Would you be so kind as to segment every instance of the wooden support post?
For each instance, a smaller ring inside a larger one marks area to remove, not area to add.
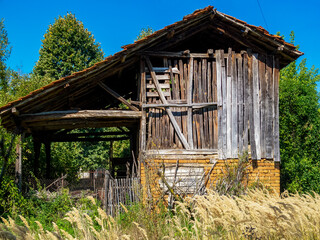
[[[115,168],[113,161],[113,141],[111,141],[110,144],[109,158],[112,166],[111,166],[110,170],[111,170],[110,174],[114,176],[114,166]]]
[[[142,114],[140,122],[139,137],[139,152],[138,157],[139,155],[138,166],[139,164],[138,175],[140,176],[142,156],[143,156],[145,151],[146,151],[146,140],[147,142],[146,135],[146,109],[142,109]],[[146,79],[145,66],[145,62],[142,58],[140,61],[140,73],[141,77],[140,79],[141,83],[140,84],[141,88],[140,97],[140,102],[143,104],[147,103],[146,102]]]
[[[22,188],[22,145],[24,138],[24,134],[23,132],[20,136],[20,137],[16,146],[16,156],[15,173],[15,181],[17,185],[20,192],[21,192]]]
[[[105,180],[104,185],[105,183],[104,202],[104,210],[108,213],[109,213],[108,204],[109,201],[108,200],[109,187],[110,177],[110,173],[107,169],[105,172]]]
[[[34,152],[34,165],[33,163],[34,173],[35,177],[38,177],[39,175],[39,161],[41,146],[41,142],[37,139],[34,137],[33,136]]]
[[[50,172],[51,174],[51,142],[47,141],[46,143],[45,141],[45,145],[46,159],[46,178],[49,179],[50,179],[51,175]]]

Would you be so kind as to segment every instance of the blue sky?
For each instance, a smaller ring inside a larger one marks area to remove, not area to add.
[[[254,25],[263,27],[273,34],[280,31],[288,42],[291,29],[296,33],[296,43],[305,54],[302,58],[307,58],[308,67],[314,66],[320,69],[320,45],[318,41],[320,37],[320,22],[319,17],[320,1],[312,0],[299,1],[295,0],[259,0],[266,22],[263,18],[257,0],[218,0],[214,1],[202,0],[179,0],[129,1],[125,0],[113,1],[85,1],[81,0],[73,1],[64,0],[46,1],[40,1],[0,0],[0,18],[4,18],[9,40],[13,48],[11,56],[7,63],[12,68],[16,70],[20,69],[24,73],[31,72],[35,63],[38,59],[43,36],[49,26],[59,15],[63,16],[70,12],[74,14],[94,36],[96,41],[100,42],[103,50],[107,56],[121,50],[121,46],[132,43],[142,28],[148,26],[158,30],[170,24],[180,20],[186,15],[191,13],[195,10],[211,5],[219,11],[235,17]]]

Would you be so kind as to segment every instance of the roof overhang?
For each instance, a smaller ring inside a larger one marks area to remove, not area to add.
[[[257,49],[264,49],[268,52],[279,56],[280,60],[280,67],[283,67],[295,60],[304,53],[297,50],[295,46],[284,41],[280,36],[269,34],[266,30],[261,27],[254,26],[230,16],[215,10],[212,6],[209,6],[186,16],[182,20],[168,26],[148,36],[129,45],[123,46],[123,50],[107,58],[91,67],[55,81],[20,98],[4,106],[0,107],[1,124],[11,132],[15,129],[19,121],[14,113],[20,112],[21,115],[39,113],[48,111],[67,110],[52,107],[52,98],[53,96],[59,99],[59,97],[68,94],[69,89],[75,89],[81,93],[84,89],[87,91],[93,91],[100,81],[114,75],[139,63],[141,53],[147,51],[162,51],[166,50],[164,42],[171,44],[200,31],[204,28],[209,27],[222,34],[231,38],[246,47],[257,46]],[[87,126],[84,122],[77,126]],[[72,126],[66,123],[65,127]],[[70,122],[73,120],[64,120]]]
[[[141,111],[115,110],[88,110],[80,111],[72,110],[70,111],[59,111],[47,112],[31,114],[24,114],[17,117],[17,119],[20,123],[21,126],[29,132],[46,131],[54,131],[62,129],[94,128],[111,127],[118,127],[122,126],[129,127],[134,126],[139,122],[141,115]]]

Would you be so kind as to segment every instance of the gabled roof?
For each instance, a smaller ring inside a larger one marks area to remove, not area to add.
[[[232,39],[239,44],[245,47],[257,46],[257,49],[278,54],[280,57],[280,64],[282,68],[303,54],[302,52],[298,51],[294,45],[286,42],[279,36],[271,34],[263,28],[255,26],[215,10],[212,6],[208,6],[189,15],[185,16],[182,20],[165,27],[144,38],[133,43],[123,46],[123,50],[118,52],[102,61],[97,63],[91,67],[62,78],[32,92],[27,95],[7,104],[7,105],[0,107],[0,115],[2,119],[2,125],[8,128],[13,128],[13,123],[11,110],[14,106],[19,111],[25,114],[42,111],[46,111],[45,107],[40,108],[40,104],[48,104],[50,96],[55,96],[60,93],[65,89],[71,86],[79,88],[87,88],[89,91],[95,87],[97,83],[97,79],[104,79],[139,62],[138,52],[152,50],[166,50],[163,44],[170,40],[173,36],[179,35],[181,40],[187,30],[191,30],[200,25],[204,26],[212,24],[215,31]],[[231,33],[236,32],[241,39],[237,38]]]

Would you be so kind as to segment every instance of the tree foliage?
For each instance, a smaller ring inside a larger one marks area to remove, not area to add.
[[[154,31],[151,27],[147,26],[146,28],[142,28],[139,34],[136,39],[136,41],[141,39],[152,34],[153,32],[154,34]]]
[[[7,69],[5,61],[9,58],[11,51],[11,47],[9,44],[9,42],[6,29],[5,30],[4,19],[0,19],[0,89],[5,90],[7,89],[7,83],[8,85],[7,77],[7,73],[6,69]]]
[[[313,191],[320,192],[320,125],[319,102],[319,94],[317,91],[317,84],[320,80],[320,76],[317,69],[313,67],[309,70],[306,66],[306,58],[299,63],[293,62],[280,71],[280,93],[279,98],[280,138],[281,158],[282,164],[281,175],[282,187],[291,191],[300,191],[298,192]],[[291,36],[293,43],[294,37],[293,32]]]
[[[33,77],[43,77],[45,76],[54,80],[58,79],[91,66],[95,63],[102,60],[104,55],[99,43],[96,43],[93,35],[86,29],[84,27],[83,23],[75,18],[75,15],[68,13],[66,16],[57,18],[54,23],[50,25],[42,41],[42,46],[39,52],[40,56],[38,61],[35,66],[33,72]]]

